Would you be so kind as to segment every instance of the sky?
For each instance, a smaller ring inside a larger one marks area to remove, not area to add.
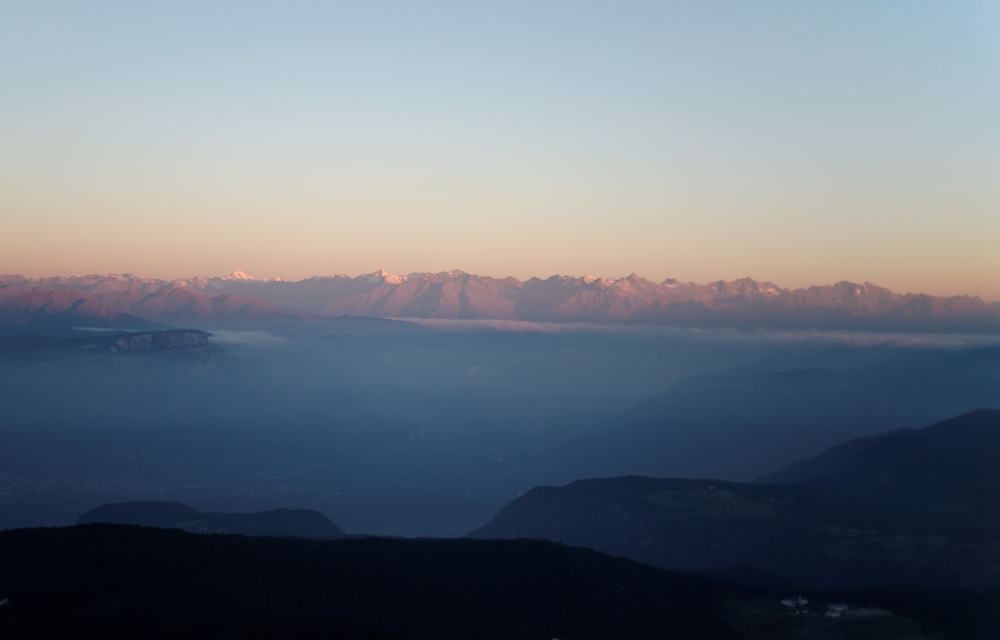
[[[167,278],[225,274],[240,269],[258,277],[461,270],[490,276],[629,275],[704,282],[748,276],[789,287],[870,280],[899,292],[1000,296],[1000,2],[885,2],[399,2],[18,2],[0,1],[0,272],[39,276],[113,272]]]

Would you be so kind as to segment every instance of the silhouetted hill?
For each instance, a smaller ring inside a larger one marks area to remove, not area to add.
[[[940,591],[889,589],[831,594],[811,593],[799,616],[778,601],[792,594],[758,592],[669,572],[591,551],[538,541],[422,540],[367,538],[323,541],[235,536],[197,536],[165,529],[95,524],[56,529],[26,529],[0,532],[0,617],[0,635],[5,638],[95,636],[106,638],[277,637],[403,638],[435,640],[644,639],[830,638],[879,640],[984,639],[997,637],[1000,607],[996,596]],[[833,602],[847,603],[854,614],[831,618],[823,614]],[[881,607],[892,613],[867,610],[858,607]]]
[[[810,485],[829,488],[859,496],[882,501],[915,511],[957,529],[1000,531],[1000,411],[984,409],[946,420],[925,428],[892,433],[861,449],[835,472],[807,480]]]
[[[677,575],[595,553],[540,542],[488,543],[464,540],[357,539],[313,542],[285,539],[189,535],[185,532],[106,525],[85,525],[63,529],[0,531],[0,592],[12,602],[8,611],[34,623],[75,621],[78,626],[115,622],[135,630],[172,629],[205,633],[213,629],[249,628],[256,621],[321,620],[395,632],[412,638],[447,639],[662,637],[721,639],[739,637],[721,618],[715,583]]]
[[[841,562],[823,550],[840,542],[883,535],[899,525],[897,516],[877,505],[826,490],[790,485],[759,485],[706,480],[659,479],[633,476],[577,481],[562,487],[535,487],[505,507],[488,524],[470,534],[470,538],[538,538],[596,549],[678,571],[716,571],[739,565],[779,575],[805,586],[824,587],[870,584],[889,584],[910,578],[908,568],[881,563]]]
[[[1000,586],[993,558],[1000,539],[1000,419],[1000,411],[981,410],[917,430],[902,430],[845,444],[818,457],[790,467],[790,472],[809,479],[805,484],[747,484],[705,480],[668,480],[640,477],[581,480],[562,487],[536,487],[504,508],[490,523],[469,535],[480,538],[532,537],[590,547],[672,569],[715,572],[739,565],[758,571],[774,573],[804,585],[819,587],[903,583],[993,588]],[[759,576],[743,581],[756,584]]]
[[[82,514],[77,524],[99,523],[124,524],[181,529],[193,533],[219,534],[224,533],[263,536],[287,536],[318,539],[344,538],[345,533],[326,516],[318,511],[303,509],[280,509],[254,513],[213,513],[201,512],[183,504],[173,502],[139,501],[107,504]]]

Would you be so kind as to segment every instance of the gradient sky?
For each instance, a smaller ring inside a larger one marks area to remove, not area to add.
[[[574,275],[670,277],[701,282],[750,276],[788,286],[871,280],[900,292],[969,293],[1000,300],[1000,4],[994,2],[522,2],[472,3],[195,2],[36,2],[0,2],[0,272],[46,275],[119,271],[168,278],[244,270],[258,277],[461,269],[493,276]]]

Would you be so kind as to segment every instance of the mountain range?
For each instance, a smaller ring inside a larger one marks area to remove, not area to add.
[[[343,316],[461,320],[515,320],[533,322],[703,326],[883,330],[1000,330],[1000,303],[988,303],[975,296],[938,297],[922,294],[898,294],[873,284],[845,282],[792,290],[749,278],[700,284],[669,279],[657,283],[634,274],[620,279],[559,276],[521,280],[510,277],[499,279],[456,271],[398,276],[381,271],[356,277],[342,275],[314,277],[292,282],[277,278],[258,280],[238,271],[226,277],[199,277],[170,281],[115,274],[30,279],[15,275],[0,276],[0,318],[21,318],[59,300],[75,296],[77,307],[107,322],[121,314],[151,321],[294,319]],[[34,296],[33,302],[22,302],[24,296]]]

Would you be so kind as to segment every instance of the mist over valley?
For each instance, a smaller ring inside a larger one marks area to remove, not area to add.
[[[348,532],[405,535],[462,535],[488,521],[504,504],[537,485],[558,485],[582,478],[640,475],[749,481],[849,439],[926,424],[981,407],[1000,406],[1000,351],[993,337],[643,327],[541,326],[513,330],[470,324],[422,325],[399,321],[351,318],[338,320],[201,324],[201,329],[129,334],[139,349],[125,349],[113,332],[76,330],[76,338],[0,339],[3,413],[3,502],[14,506],[3,510],[4,526],[70,524],[82,512],[109,501],[171,499],[205,509],[310,508],[320,510]]]

